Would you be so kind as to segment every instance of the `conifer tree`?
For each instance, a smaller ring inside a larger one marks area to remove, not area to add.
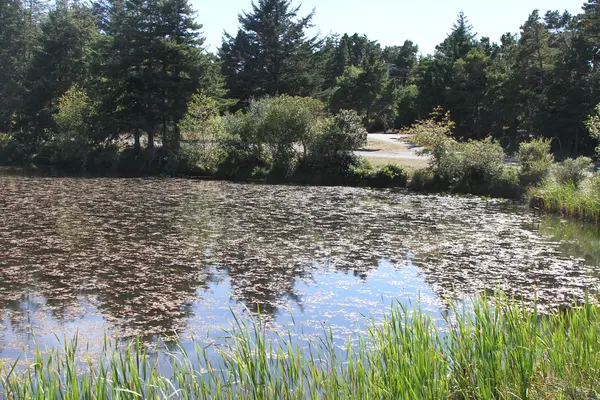
[[[222,71],[231,96],[239,100],[240,107],[246,104],[250,98],[283,94],[306,96],[312,94],[318,81],[315,76],[313,53],[319,42],[316,37],[308,38],[305,31],[311,26],[314,11],[303,17],[299,17],[300,7],[292,6],[291,0],[259,0],[252,4],[252,10],[239,15],[240,28],[235,36],[226,33],[220,52],[223,64]]]

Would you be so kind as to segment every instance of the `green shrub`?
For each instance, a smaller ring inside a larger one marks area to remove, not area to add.
[[[414,171],[408,184],[408,188],[415,191],[432,191],[436,189],[437,183],[436,185],[437,180],[436,175],[434,170],[430,167],[431,168],[427,168],[419,169]]]
[[[120,154],[118,148],[115,146],[107,146],[103,147],[100,147],[93,150],[87,155],[87,162],[85,167],[86,171],[94,173],[112,173],[118,171],[120,160]]]
[[[424,149],[420,153],[430,155],[430,169],[419,172],[413,177],[410,187],[416,190],[446,190],[454,192],[470,193],[482,195],[488,195],[504,185],[503,180],[505,173],[505,154],[501,145],[490,138],[479,141],[458,142],[452,136],[452,131],[455,125],[450,118],[449,113],[444,113],[438,107],[429,119],[418,122],[408,129],[407,133],[412,134],[412,140]]]
[[[92,135],[92,129],[90,125],[90,121],[94,113],[94,106],[84,90],[76,86],[74,86],[65,93],[59,100],[57,113],[52,115],[56,125],[56,130],[52,135],[50,141],[50,145],[52,149],[51,162],[60,166],[75,169],[84,169],[87,161],[87,156],[93,148]]]
[[[363,185],[365,181],[364,176],[365,170],[371,168],[369,163],[365,160],[350,153],[343,153],[336,158],[322,159],[318,159],[311,157],[305,157],[299,160],[293,175],[289,178],[292,182],[304,184],[325,185],[341,185],[354,186]]]
[[[217,170],[216,175],[221,178],[239,181],[245,180],[251,177],[253,170],[258,167],[270,169],[272,165],[272,158],[263,144],[258,141],[252,121],[256,119],[256,115],[251,117],[241,112],[234,114],[226,115],[222,120],[225,133],[223,137],[219,139],[217,145],[222,153],[222,160],[219,164]],[[260,111],[256,109],[263,103],[253,103],[252,113],[257,114]]]
[[[219,112],[219,106],[216,100],[202,93],[196,93],[188,104],[187,112],[179,124],[179,127],[183,141],[199,142],[204,145],[207,142],[219,140],[223,136],[224,130],[222,121]]]
[[[241,179],[250,177],[255,168],[270,167],[269,178],[274,181],[286,180],[292,175],[300,158],[308,152],[320,126],[320,122],[324,116],[324,104],[317,100],[310,98],[282,96],[274,98],[268,98],[252,101],[246,113],[238,113],[224,118],[225,139],[220,142],[227,155],[225,165],[220,169],[230,175],[235,175]]]
[[[455,124],[450,118],[449,112],[443,113],[442,108],[436,108],[431,115],[429,119],[417,122],[405,131],[407,134],[411,135],[411,139],[414,143],[423,148],[422,154],[430,155],[430,164],[435,168],[439,168],[442,159],[456,142],[452,137],[453,131]]]
[[[502,172],[502,175],[495,180],[490,187],[487,194],[493,197],[498,197],[515,199],[521,197],[523,194],[523,188],[520,186],[518,170],[512,166],[505,166]]]
[[[340,158],[342,154],[350,152],[366,145],[367,139],[367,131],[362,123],[361,118],[355,111],[341,110],[337,114],[322,121],[319,132],[311,142],[311,145],[309,150],[310,156],[316,159],[328,159],[332,160]]]
[[[371,187],[383,188],[392,187],[405,187],[408,180],[408,172],[403,168],[397,165],[389,164],[377,169],[367,176],[367,185]]]
[[[558,183],[565,184],[571,184],[578,187],[588,174],[593,167],[592,159],[583,156],[576,159],[568,158],[559,164],[555,164],[553,169],[554,175]]]
[[[594,114],[590,115],[588,119],[585,123],[588,129],[590,134],[595,140],[600,141],[600,103],[595,109]],[[596,153],[600,156],[600,146],[596,148]]]
[[[452,190],[477,194],[487,194],[490,187],[494,186],[498,180],[502,177],[505,166],[505,156],[502,147],[496,142],[489,138],[482,141],[471,141],[463,143],[454,143],[442,158],[440,165],[438,168],[438,174],[444,179],[452,183]]]
[[[554,161],[554,157],[551,152],[550,144],[550,140],[542,139],[536,139],[526,143],[521,143],[517,153],[516,158],[520,168],[519,173],[519,177],[521,185],[526,186],[537,185],[548,177]]]
[[[268,98],[251,102],[244,125],[245,130],[244,134],[253,142],[266,146],[272,156],[274,165],[287,171],[291,170],[299,157],[299,146],[303,147],[305,154],[317,131],[320,119],[324,114],[324,104],[315,99],[297,97],[282,96],[274,98]]]

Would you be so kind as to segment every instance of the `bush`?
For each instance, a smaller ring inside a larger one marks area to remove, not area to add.
[[[441,160],[456,142],[452,137],[452,132],[455,126],[454,122],[450,118],[449,112],[443,113],[442,108],[436,108],[431,115],[429,119],[418,121],[404,132],[411,135],[414,143],[423,148],[421,153],[431,155],[430,164],[435,168],[440,167]]]
[[[590,115],[588,119],[585,123],[588,129],[590,134],[595,140],[600,141],[600,104],[595,108],[595,112],[591,115]],[[596,153],[600,156],[600,146],[596,148]]]
[[[218,147],[222,154],[222,162],[219,163],[216,174],[219,178],[229,179],[237,181],[250,178],[255,168],[265,168],[269,171],[272,165],[272,160],[270,155],[266,150],[264,145],[256,140],[256,134],[252,132],[253,128],[250,122],[253,119],[239,111],[238,113],[223,117],[223,123],[225,134],[218,142]]]
[[[520,184],[524,186],[530,186],[538,184],[547,178],[551,170],[554,158],[550,150],[550,140],[542,139],[536,139],[526,143],[521,143],[516,158],[520,168],[519,173]]]
[[[554,175],[558,183],[565,184],[571,184],[578,187],[588,174],[593,167],[593,164],[591,159],[587,157],[579,157],[576,159],[568,158],[560,164],[556,164],[553,169]]]
[[[381,188],[400,187],[406,187],[408,179],[408,172],[403,168],[397,165],[390,164],[377,169],[367,176],[367,185],[371,187]]]
[[[52,163],[77,169],[81,169],[85,168],[86,160],[89,153],[93,148],[91,130],[89,123],[94,111],[92,103],[84,90],[76,86],[74,86],[65,93],[59,100],[57,113],[52,116],[56,124],[56,131],[52,136],[50,141],[53,152],[51,160]]]
[[[489,138],[482,141],[471,141],[463,143],[453,143],[442,157],[437,171],[441,178],[451,184],[451,189],[455,191],[472,193],[477,194],[487,194],[490,187],[494,186],[502,175],[505,167],[505,156],[502,147],[496,142]]]
[[[435,171],[431,168],[426,168],[420,169],[414,171],[408,184],[408,188],[415,191],[432,191],[436,189],[436,183],[437,181]]]
[[[317,100],[309,98],[282,96],[252,101],[246,114],[238,113],[224,118],[224,128],[226,132],[226,137],[221,143],[227,155],[225,164],[222,169],[222,173],[236,176],[242,179],[250,177],[255,168],[270,168],[269,176],[274,180],[283,180],[288,178],[293,172],[303,153],[305,156],[313,141],[324,115],[324,104]]]
[[[244,124],[244,135],[253,142],[266,146],[272,156],[274,165],[287,171],[291,170],[299,157],[298,150],[301,145],[306,153],[318,129],[319,121],[324,114],[324,104],[317,100],[309,98],[281,96],[274,98],[268,98],[251,102]]]
[[[312,141],[309,153],[312,158],[319,159],[338,159],[341,155],[365,146],[367,141],[367,132],[361,121],[361,117],[354,111],[342,110],[339,113],[322,121],[319,132]]]

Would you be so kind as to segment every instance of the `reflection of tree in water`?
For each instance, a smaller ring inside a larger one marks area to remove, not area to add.
[[[247,305],[250,310],[272,315],[285,303],[294,302],[303,307],[296,285],[301,281],[317,280],[323,270],[344,272],[365,279],[383,257],[399,268],[406,266],[406,254],[415,253],[414,263],[425,273],[425,280],[439,295],[480,292],[485,287],[508,288],[509,294],[532,293],[535,284],[547,295],[558,290],[579,291],[588,285],[585,266],[561,255],[555,244],[541,240],[537,234],[524,226],[529,217],[501,212],[504,206],[479,200],[408,195],[348,188],[287,187],[167,180],[56,179],[52,180],[1,178],[4,190],[0,194],[0,205],[6,210],[0,223],[0,253],[8,255],[0,260],[0,308],[5,309],[11,304],[19,304],[27,293],[33,292],[48,299],[47,306],[58,320],[70,318],[84,296],[124,333],[172,333],[183,329],[199,290],[228,275],[231,285],[231,296]]]
[[[12,241],[10,248],[0,250],[11,255],[0,262],[1,282],[19,283],[11,286],[1,285],[0,304],[10,299],[17,300],[28,291],[33,290],[48,299],[46,306],[57,320],[68,318],[79,305],[82,296],[88,296],[101,313],[120,327],[124,334],[135,333],[171,333],[181,328],[190,312],[189,307],[196,298],[196,289],[210,282],[211,278],[198,268],[198,258],[181,235],[182,218],[178,215],[178,200],[181,195],[166,183],[165,193],[156,190],[162,185],[155,181],[97,180],[66,180],[13,182],[14,196],[26,196],[23,205],[11,203],[3,225]],[[6,201],[11,190],[1,196]],[[23,225],[22,232],[15,228]]]

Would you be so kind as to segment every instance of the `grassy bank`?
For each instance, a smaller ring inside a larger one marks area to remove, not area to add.
[[[118,353],[109,345],[101,361],[84,365],[76,363],[78,347],[74,344],[45,357],[38,355],[25,371],[4,364],[0,381],[0,397],[11,399],[42,398],[46,399],[167,398],[196,399],[351,399],[547,399],[552,398],[569,399],[598,398],[600,391],[600,307],[590,304],[550,316],[543,316],[501,296],[490,302],[483,299],[475,300],[472,312],[457,311],[458,316],[448,331],[440,331],[433,320],[418,309],[409,311],[397,306],[390,312],[383,324],[375,325],[366,333],[357,335],[355,344],[340,353],[328,337],[301,348],[285,337],[269,341],[260,326],[246,326],[241,323],[229,334],[229,344],[214,349],[220,354],[220,362],[207,362],[207,343],[196,343],[194,354],[183,352],[163,353],[161,358],[152,357],[138,344]]]
[[[563,216],[576,218],[596,224],[600,223],[600,188],[598,179],[591,178],[584,181],[580,187],[572,184],[566,184],[553,181],[549,181],[537,188],[532,189],[529,195],[532,207],[536,208],[540,208],[545,211],[559,214]]]

